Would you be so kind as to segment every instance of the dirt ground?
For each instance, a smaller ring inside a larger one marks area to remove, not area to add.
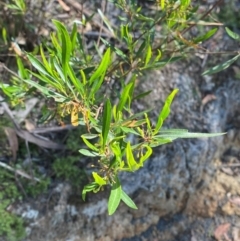
[[[131,210],[122,204],[114,216],[107,216],[107,191],[89,197],[85,204],[69,183],[56,181],[51,184],[48,192],[35,198],[28,198],[23,202],[14,204],[11,208],[12,212],[22,216],[27,224],[27,236],[24,241],[137,241],[240,241],[240,134],[239,116],[240,112],[240,83],[236,76],[240,68],[238,63],[217,75],[211,76],[200,76],[209,63],[215,63],[222,60],[212,57],[196,53],[191,57],[162,69],[147,74],[138,80],[138,91],[153,89],[152,93],[141,103],[136,103],[134,107],[139,110],[148,107],[154,108],[152,114],[153,118],[157,116],[165,98],[172,89],[179,88],[179,92],[173,104],[170,117],[166,123],[165,127],[178,128],[185,128],[193,132],[227,132],[223,137],[204,139],[177,140],[173,143],[156,149],[155,154],[140,171],[130,175],[126,173],[121,176],[124,190],[131,196],[138,206],[138,210]],[[35,22],[34,15],[39,23],[38,34],[48,36],[52,27],[50,19],[55,18],[60,19],[67,23],[79,14],[81,6],[75,1],[66,0],[66,4],[75,10],[66,13],[58,3],[54,1],[32,3],[31,7],[36,14],[28,16],[31,21]],[[230,41],[226,44],[226,36],[223,29],[218,31],[217,37],[206,43],[210,50],[238,47]],[[96,20],[89,31],[94,32],[99,28]],[[86,8],[86,14],[92,8]],[[38,14],[39,9],[46,9]]]

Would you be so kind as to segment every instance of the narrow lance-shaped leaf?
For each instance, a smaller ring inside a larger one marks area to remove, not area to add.
[[[130,109],[132,101],[134,91],[135,85],[135,81],[137,77],[136,75],[133,75],[129,83],[133,83],[131,86],[130,90],[129,91],[128,105],[127,108]]]
[[[98,173],[94,172],[92,172],[93,177],[96,183],[101,186],[106,185],[106,181],[100,176],[99,177]]]
[[[198,37],[193,40],[194,43],[197,43],[205,41],[212,37],[216,32],[217,32],[218,28],[214,28],[210,30],[202,36]]]
[[[73,54],[75,49],[77,38],[77,27],[76,23],[74,23],[70,38],[71,39],[72,47],[72,54]]]
[[[121,195],[121,200],[128,206],[133,209],[138,209],[136,205],[130,197],[122,190]]]
[[[85,136],[81,136],[84,142],[87,146],[88,147],[92,150],[96,152],[99,152],[98,148],[96,147],[92,144],[85,138],[83,137]]]
[[[46,75],[50,75],[49,74],[45,67],[36,57],[31,54],[28,54],[27,56],[32,65],[41,73]]]
[[[98,80],[93,83],[91,90],[90,89],[89,99],[93,98],[94,100],[94,97],[97,92],[101,86],[104,80],[105,76],[105,72],[103,73],[102,74],[102,75]]]
[[[147,91],[142,93],[138,95],[133,97],[133,101],[134,100],[140,99],[148,95],[153,91],[151,90],[149,91]]]
[[[202,75],[209,75],[220,72],[221,71],[227,68],[237,60],[240,56],[240,55],[238,55],[233,58],[225,62],[215,66],[209,69],[202,73]]]
[[[109,99],[107,99],[107,100],[104,107],[103,114],[103,119],[102,130],[102,134],[103,140],[102,145],[103,149],[106,143],[110,127],[112,114],[112,108],[111,103]]]
[[[145,120],[147,125],[147,129],[149,133],[152,133],[152,130],[150,121],[148,117],[147,113],[144,113],[145,117]]]
[[[74,85],[78,91],[81,96],[83,97],[85,93],[84,90],[84,88],[82,84],[79,79],[77,79],[73,70],[71,66],[67,63],[66,68],[67,68],[67,72],[69,76],[71,81]]]
[[[53,22],[57,28],[58,32],[61,36],[62,44],[62,62],[63,70],[65,78],[66,80],[67,78],[67,65],[69,64],[71,51],[72,51],[72,46],[70,38],[68,31],[67,31],[65,26],[60,22],[56,20],[53,20]]]
[[[101,41],[107,46],[110,47],[113,52],[114,52],[119,56],[126,61],[127,61],[127,57],[125,53],[124,55],[124,52],[118,48],[114,46],[114,45],[110,43],[106,40],[102,38],[101,37]]]
[[[140,161],[140,165],[143,166],[144,162],[151,156],[152,152],[152,148],[147,145],[144,146],[147,150],[145,154],[141,156]]]
[[[25,79],[22,80],[27,83],[41,91],[42,93],[48,97],[55,97],[53,98],[58,99],[58,102],[62,102],[66,100],[66,97],[61,95],[62,94],[56,93],[58,92],[53,93],[50,89],[43,86],[31,80]]]
[[[83,70],[80,70],[80,72],[82,79],[83,85],[85,86],[87,82],[86,77],[86,76]]]
[[[20,57],[16,56],[17,60],[17,63],[20,77],[23,79],[25,79],[29,78],[29,75],[23,64],[23,63]]]
[[[82,192],[82,198],[85,202],[87,192],[89,192],[93,191],[97,189],[99,185],[95,182],[88,184],[84,186],[84,188]]]
[[[95,157],[100,155],[96,152],[90,151],[86,149],[80,149],[79,152],[84,155],[86,156]]]
[[[99,136],[100,135],[96,134],[87,133],[80,136],[83,137],[86,139],[93,139],[99,137]]]
[[[110,22],[102,12],[99,8],[98,11],[98,12],[100,16],[108,28],[111,33],[112,33],[113,37],[115,37],[114,31],[113,30],[110,24]]]
[[[168,116],[170,113],[170,107],[173,100],[173,99],[177,93],[178,91],[178,89],[173,90],[172,92],[167,98],[163,107],[163,108],[160,113],[158,119],[154,132],[154,136],[159,131],[162,126],[162,125],[164,121]]]
[[[57,79],[53,79],[53,77],[47,75],[41,74],[39,74],[32,72],[29,71],[31,74],[40,80],[50,85],[50,87],[57,89],[58,91],[61,90],[62,90],[62,85],[59,83],[58,83]]]
[[[112,215],[116,210],[119,205],[121,199],[121,195],[122,191],[120,183],[118,179],[118,177],[117,176],[115,182],[112,186],[110,196],[108,202],[108,211],[109,215]]]
[[[220,136],[225,134],[227,133],[191,133],[183,131],[183,132],[178,131],[175,133],[161,133],[160,131],[160,134],[155,136],[155,138],[159,138],[157,137],[163,138],[167,138],[173,140],[179,138],[202,138],[215,137]]]
[[[121,97],[119,103],[117,107],[117,112],[122,111],[129,97],[129,93],[132,87],[133,84],[134,86],[134,82],[130,82],[130,83],[126,85],[121,95]]]
[[[150,60],[152,55],[152,51],[150,43],[149,44],[147,50],[145,61],[145,66],[147,66],[147,64],[148,64]]]
[[[41,56],[44,66],[48,72],[52,75],[52,69],[45,56],[42,46],[40,46],[40,52]]]
[[[127,143],[126,152],[126,157],[128,165],[130,171],[134,171],[138,170],[140,166],[139,165],[135,160],[133,155],[131,146],[130,142]]]
[[[162,11],[165,7],[165,0],[160,0],[160,2],[159,0],[160,4]]]
[[[92,82],[98,79],[102,74],[106,72],[107,69],[110,62],[111,52],[110,53],[110,48],[108,48],[104,55],[100,64],[96,71],[94,72],[89,81],[90,84],[94,83]]]
[[[240,35],[239,35],[236,33],[232,31],[227,27],[225,27],[225,29],[228,35],[232,38],[236,40],[239,40],[240,39]]]

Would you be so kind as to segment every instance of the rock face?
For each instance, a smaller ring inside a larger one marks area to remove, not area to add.
[[[79,196],[77,202],[71,202],[69,197],[75,195],[68,184],[59,184],[50,195],[56,199],[54,205],[49,205],[49,197],[44,198],[26,203],[17,209],[19,214],[25,213],[25,218],[29,224],[27,230],[29,234],[25,241],[46,241],[50,240],[67,241],[154,240],[172,241],[177,240],[211,240],[211,236],[218,225],[224,222],[233,222],[237,224],[237,219],[240,214],[238,196],[240,196],[240,176],[237,169],[239,164],[239,130],[240,82],[228,79],[219,85],[213,79],[195,78],[183,70],[180,74],[179,69],[186,69],[186,66],[172,66],[167,72],[157,71],[149,75],[147,81],[140,80],[139,88],[144,90],[153,89],[153,91],[144,102],[145,107],[154,107],[153,119],[158,113],[165,98],[173,88],[179,88],[179,92],[172,106],[172,113],[165,126],[173,128],[186,128],[193,132],[228,132],[224,136],[206,139],[177,140],[173,143],[156,149],[153,157],[147,161],[146,165],[136,173],[124,173],[121,177],[123,188],[134,200],[138,206],[138,210],[132,210],[121,204],[117,212],[112,216],[107,215],[107,194],[91,195],[88,202],[82,204]],[[37,214],[28,216],[29,212]],[[138,102],[137,108],[141,108]]]

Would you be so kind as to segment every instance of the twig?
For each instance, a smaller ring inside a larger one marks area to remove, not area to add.
[[[214,8],[218,6],[222,1],[223,3],[223,0],[218,0],[218,1],[214,3],[212,7],[205,13],[200,17],[199,21],[203,19],[212,12]],[[182,35],[188,31],[192,28],[197,25],[197,24],[198,23],[194,24],[187,28],[181,32]]]
[[[41,128],[37,128],[31,131],[31,133],[37,134],[38,133],[47,133],[51,132],[58,131],[68,130],[76,128],[77,127],[75,127],[71,125],[66,125],[64,126],[59,126],[51,127]]]
[[[28,179],[33,180],[33,179],[38,182],[42,181],[41,180],[35,177],[32,177],[27,174],[21,170],[15,169],[6,164],[2,162],[0,162],[0,166],[9,170],[15,173]]]
[[[219,166],[221,167],[240,167],[240,163],[237,163],[233,164],[225,164]]]
[[[71,5],[78,10],[83,12],[85,15],[89,17],[92,16],[92,13],[88,11],[87,10],[82,8],[81,4],[74,0],[66,0],[67,3]],[[113,35],[107,28],[103,26],[99,20],[99,18],[98,20],[95,16],[95,14],[92,19],[95,25],[99,27],[99,28],[103,28],[101,29],[105,31],[104,32],[108,34],[109,37],[115,38],[115,36],[113,36]]]
[[[5,102],[3,102],[3,97],[0,96],[0,101],[5,111],[14,124],[15,130],[18,136],[29,142],[33,143],[37,145],[45,148],[56,149],[63,149],[65,148],[64,145],[58,144],[54,142],[49,140],[50,141],[43,140],[35,136],[27,131],[21,129],[19,125],[16,121],[12,113]]]

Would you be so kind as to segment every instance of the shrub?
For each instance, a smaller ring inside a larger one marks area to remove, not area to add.
[[[170,113],[170,106],[178,90],[174,90],[169,95],[155,123],[147,117],[150,110],[135,113],[131,107],[132,101],[137,101],[150,93],[150,90],[135,96],[136,79],[146,71],[163,67],[182,58],[189,48],[198,48],[198,44],[212,37],[216,32],[218,28],[210,28],[202,36],[190,37],[189,31],[193,26],[189,24],[197,16],[197,8],[192,6],[190,0],[172,1],[153,1],[156,6],[156,11],[148,16],[144,12],[143,8],[136,5],[135,1],[118,0],[113,3],[125,13],[125,17],[119,17],[120,24],[115,30],[105,15],[100,11],[98,12],[111,35],[107,38],[100,37],[101,42],[105,47],[103,53],[95,42],[95,48],[87,49],[83,36],[78,30],[78,24],[86,25],[88,20],[84,18],[80,21],[74,23],[70,34],[65,25],[57,20],[53,20],[56,30],[51,36],[51,41],[41,45],[39,49],[40,57],[32,53],[27,53],[28,60],[31,64],[31,68],[27,70],[24,58],[17,56],[18,76],[14,76],[12,85],[2,84],[1,87],[4,92],[14,103],[18,103],[18,96],[24,97],[28,94],[40,93],[56,104],[55,112],[59,118],[70,115],[72,126],[81,125],[85,127],[85,133],[80,136],[87,147],[79,150],[81,154],[98,160],[98,170],[92,173],[94,181],[84,187],[82,194],[84,200],[88,192],[97,192],[107,185],[111,185],[111,190],[108,205],[108,211],[110,215],[114,213],[122,199],[129,207],[136,209],[137,207],[128,195],[123,191],[119,178],[119,172],[133,172],[142,167],[147,159],[152,155],[154,147],[169,143],[178,138],[185,138],[208,137],[220,135],[222,133],[214,134],[190,133],[185,129],[162,129],[163,123]],[[131,142],[129,136],[135,136],[136,143]],[[51,114],[52,110],[45,111],[45,116]]]

